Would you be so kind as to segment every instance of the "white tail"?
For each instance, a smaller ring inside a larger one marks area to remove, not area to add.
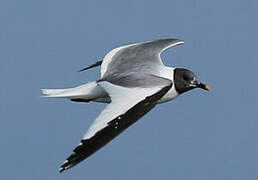
[[[65,91],[69,89],[41,89],[42,93],[44,96],[45,97],[54,97],[58,95],[59,94],[63,94],[61,93]]]
[[[74,88],[60,89],[42,89],[42,94],[44,95],[43,97],[57,98],[61,98],[76,99],[92,100],[100,98],[107,96],[106,92],[94,81]]]

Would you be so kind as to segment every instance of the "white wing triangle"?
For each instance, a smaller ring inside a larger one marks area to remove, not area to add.
[[[74,149],[72,154],[71,154],[60,168],[60,173],[74,166],[95,152],[106,144],[114,138],[148,112],[156,105],[159,99],[160,99],[168,92],[172,85],[172,82],[168,80],[166,81],[163,80],[164,84],[161,86],[156,86],[149,88],[127,88],[115,85],[109,82],[105,81],[99,82],[99,85],[103,87],[108,93],[111,98],[112,102],[106,107],[96,119],[91,126],[79,145]]]
[[[90,127],[87,133],[85,134],[83,139],[88,139],[92,137],[96,133],[107,126],[109,122],[121,115],[123,114],[138,103],[147,97],[157,92],[162,89],[162,87],[144,88],[127,88],[115,85],[110,83],[106,81],[102,82],[98,84],[105,89],[108,93],[111,98],[112,102],[108,105],[106,107],[95,120],[93,123]]]

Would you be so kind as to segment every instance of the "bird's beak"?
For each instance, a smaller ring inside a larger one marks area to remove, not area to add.
[[[202,83],[200,83],[196,86],[199,88],[203,89],[207,91],[210,91],[211,89],[209,86]]]

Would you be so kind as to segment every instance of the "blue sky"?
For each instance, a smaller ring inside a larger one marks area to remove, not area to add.
[[[81,179],[171,179],[184,180],[189,179],[208,180],[254,180],[258,179],[258,134],[257,109],[258,95],[257,75],[258,67],[257,55],[258,41],[258,2],[253,0],[239,1],[241,0],[215,1],[196,0],[190,1],[184,0],[144,1],[140,0],[122,1],[86,1],[48,0],[44,1],[30,0],[5,0],[0,2],[0,84],[0,117],[1,121],[0,132],[1,151],[0,149],[0,179],[54,180]],[[183,39],[186,44],[168,50],[162,56],[166,65],[189,68],[197,74],[201,80],[212,87],[212,91],[208,93],[201,90],[195,90],[185,94],[173,101],[158,106],[105,147],[77,166],[62,174],[57,173],[59,166],[72,151],[94,119],[105,106],[101,104],[93,103],[87,104],[73,103],[66,100],[41,98],[40,88],[62,88],[76,86],[97,79],[99,75],[99,68],[78,74],[77,70],[100,59],[111,49],[121,45],[167,37]]]

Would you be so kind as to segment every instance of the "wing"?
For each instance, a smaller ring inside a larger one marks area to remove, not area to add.
[[[81,69],[77,72],[80,72],[93,68],[101,65],[103,60],[100,60],[96,62],[95,63],[83,68],[84,69]]]
[[[121,72],[125,73],[127,71],[133,71],[135,68],[138,72],[140,67],[141,71],[153,69],[154,66],[163,65],[163,63],[160,57],[160,54],[167,49],[174,46],[181,44],[183,44],[183,40],[173,39],[159,39],[161,40],[156,40],[148,42],[129,45],[116,48],[109,52],[104,58],[101,67],[101,77],[103,78],[108,75]]]
[[[108,93],[111,98],[112,102],[106,107],[96,119],[82,139],[80,144],[74,149],[72,154],[71,154],[60,168],[60,172],[69,169],[89,156],[105,145],[114,138],[144,115],[152,109],[156,105],[158,100],[162,98],[168,91],[172,85],[171,81],[163,78],[155,77],[149,77],[153,79],[158,78],[164,83],[162,85],[158,84],[148,88],[139,88],[141,87],[130,88],[119,86],[106,81],[99,82],[99,85],[103,87]]]

